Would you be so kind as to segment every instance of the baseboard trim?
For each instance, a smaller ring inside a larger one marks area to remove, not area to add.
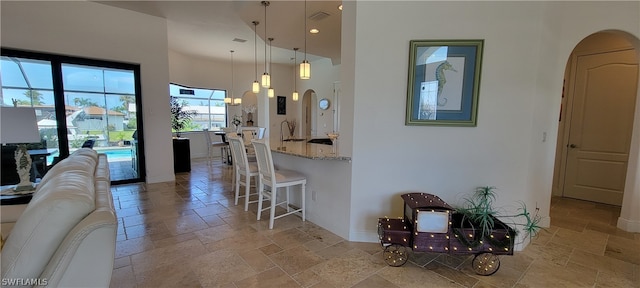
[[[349,236],[349,241],[354,242],[367,242],[372,243],[379,242],[379,238],[377,233],[377,229],[376,231],[359,231],[351,233],[350,238]]]
[[[631,232],[636,233],[640,232],[640,221],[635,221],[619,217],[617,222],[617,226],[618,228],[627,232]]]

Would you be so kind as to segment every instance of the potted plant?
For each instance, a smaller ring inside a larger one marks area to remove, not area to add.
[[[504,215],[500,213],[498,209],[494,207],[494,202],[496,198],[495,187],[486,186],[482,187],[477,187],[471,198],[466,198],[466,206],[457,208],[454,215],[453,224],[455,236],[464,246],[470,249],[484,250],[489,245],[496,247],[504,248],[508,247],[512,248],[518,232],[525,232],[523,239],[528,237],[530,238],[536,235],[541,228],[539,225],[541,220],[536,207],[536,214],[532,216],[527,209],[525,203],[519,203],[522,205],[515,214]],[[510,222],[508,225],[504,221]]]
[[[197,113],[195,110],[184,110],[184,108],[187,104],[187,102],[183,100],[184,101],[180,101],[175,97],[170,97],[170,102],[172,130],[176,132],[176,137],[180,137],[180,133],[185,127],[192,119]]]

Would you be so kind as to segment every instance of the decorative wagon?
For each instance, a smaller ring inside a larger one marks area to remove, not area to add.
[[[491,216],[492,230],[481,229],[480,224],[460,213],[437,196],[425,193],[409,193],[401,195],[404,201],[404,217],[399,219],[378,218],[378,230],[379,238],[384,249],[384,261],[391,266],[402,266],[408,259],[409,248],[415,252],[433,252],[455,254],[475,254],[472,263],[473,270],[478,274],[488,276],[496,272],[500,266],[500,261],[497,255],[513,255],[514,241],[517,232],[498,219]]]

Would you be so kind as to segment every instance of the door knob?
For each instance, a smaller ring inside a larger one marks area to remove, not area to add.
[[[569,147],[572,148],[577,148],[578,146],[574,144],[570,144]]]

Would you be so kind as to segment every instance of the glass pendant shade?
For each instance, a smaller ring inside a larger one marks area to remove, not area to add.
[[[224,103],[227,104],[231,104],[232,102],[231,98],[227,97],[224,98]]]
[[[300,65],[300,79],[306,80],[310,79],[310,63],[306,60],[304,60]]]
[[[268,97],[270,98],[274,98],[275,94],[274,89],[270,87],[269,86],[268,93]]]
[[[294,91],[292,94],[292,100],[294,101],[298,101],[299,95],[297,91]]]
[[[256,94],[260,92],[260,83],[258,81],[254,81],[252,87],[252,91],[255,95]]]
[[[262,87],[267,88],[269,88],[271,85],[270,76],[266,71],[262,76]]]
[[[234,100],[233,98],[233,103],[234,105],[238,105],[242,103],[242,99],[240,98],[235,98]]]

